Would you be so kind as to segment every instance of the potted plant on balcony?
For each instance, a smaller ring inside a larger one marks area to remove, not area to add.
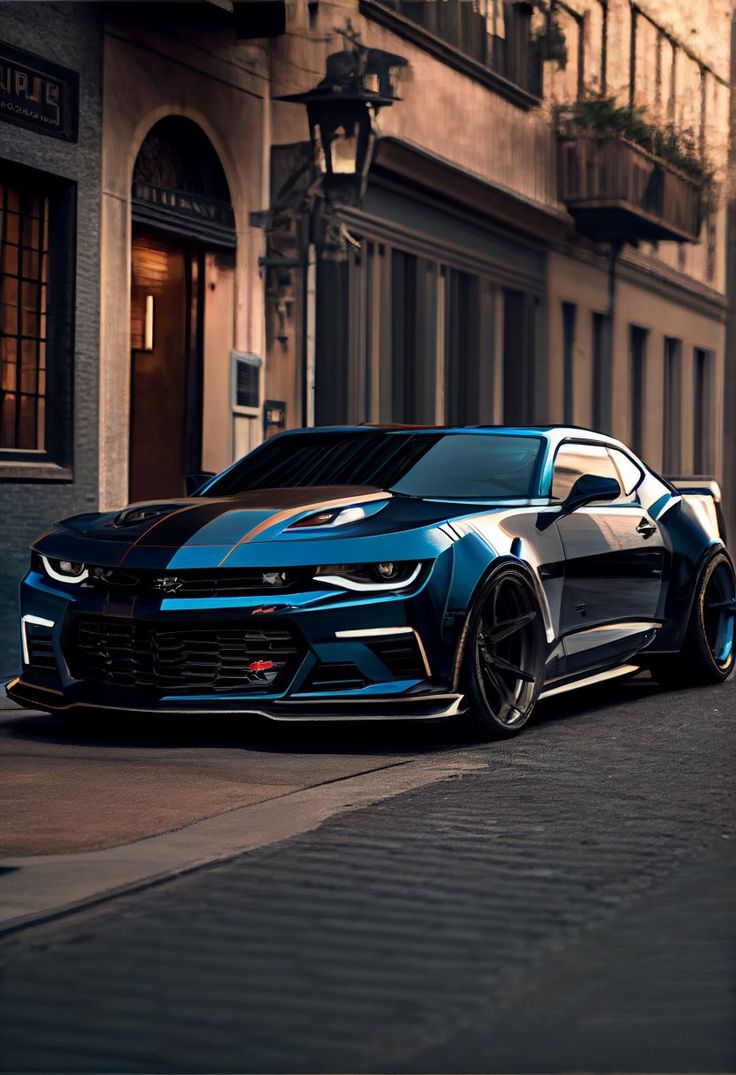
[[[644,107],[618,104],[613,96],[588,95],[557,109],[560,196],[576,219],[579,228],[593,237],[635,242],[640,239],[698,241],[704,212],[714,200],[714,170],[709,160],[699,153],[693,134],[654,122]]]

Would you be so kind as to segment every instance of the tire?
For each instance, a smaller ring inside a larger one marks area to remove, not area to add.
[[[662,686],[682,687],[722,683],[733,671],[736,660],[736,581],[733,564],[727,554],[718,552],[705,567],[699,580],[682,648],[678,654],[659,659],[651,670]]]
[[[466,628],[461,681],[469,706],[464,726],[475,738],[509,737],[519,732],[529,720],[542,685],[546,643],[542,610],[533,584],[527,572],[520,567],[502,565],[486,580],[470,612]]]

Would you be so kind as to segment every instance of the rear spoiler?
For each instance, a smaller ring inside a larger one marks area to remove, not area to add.
[[[677,490],[694,510],[712,537],[721,539],[726,545],[726,529],[721,504],[721,489],[716,479],[710,476],[699,475],[693,476],[679,475],[665,478]]]

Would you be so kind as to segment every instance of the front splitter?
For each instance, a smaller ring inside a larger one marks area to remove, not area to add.
[[[69,701],[59,692],[52,691],[15,679],[6,686],[6,695],[20,705],[49,712],[70,714],[92,710],[141,716],[209,716],[260,717],[276,721],[311,721],[318,722],[341,721],[372,721],[431,720],[449,718],[460,715],[465,709],[465,696],[455,692],[362,699],[333,698],[281,700],[266,704],[241,701],[229,705],[225,700],[216,706],[198,705],[179,706],[164,704],[154,706],[134,705],[124,703],[113,705],[88,701]]]

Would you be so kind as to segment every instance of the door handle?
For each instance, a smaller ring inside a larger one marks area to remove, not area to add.
[[[644,516],[637,525],[636,530],[645,540],[654,535],[657,531],[656,526],[647,519]]]

